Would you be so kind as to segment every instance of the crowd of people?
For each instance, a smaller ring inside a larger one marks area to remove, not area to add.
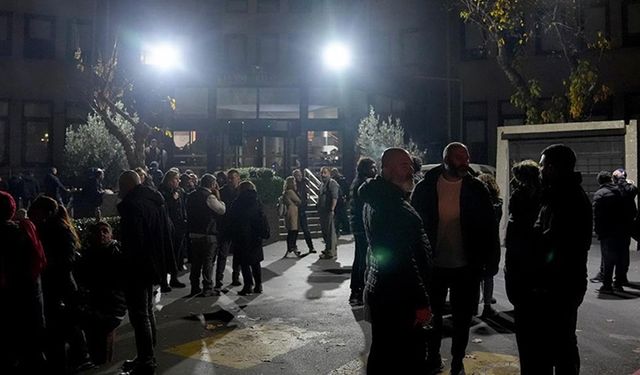
[[[13,246],[0,254],[0,298],[16,308],[1,310],[0,373],[69,373],[111,361],[114,332],[127,313],[135,335],[137,357],[123,364],[122,374],[154,374],[156,365],[154,350],[157,339],[153,307],[154,285],[164,293],[188,286],[177,278],[190,265],[190,297],[210,297],[226,292],[223,281],[228,256],[233,254],[231,286],[242,286],[239,295],[262,294],[263,241],[272,235],[254,183],[242,180],[237,169],[200,176],[173,168],[163,173],[155,159],[149,167],[122,172],[119,181],[118,228],[98,218],[88,229],[88,239],[82,242],[60,195],[66,190],[53,167],[46,178],[44,194],[28,195],[28,211],[19,212],[14,195],[0,191],[0,234]],[[365,305],[373,333],[366,372],[377,375],[395,372],[437,374],[445,368],[440,350],[447,295],[452,316],[451,375],[465,374],[464,362],[471,322],[481,302],[485,319],[494,316],[493,279],[499,270],[500,244],[498,229],[503,211],[499,188],[492,175],[477,174],[469,167],[470,155],[465,144],[453,142],[444,149],[442,164],[422,174],[420,162],[398,147],[384,151],[379,170],[375,159],[361,158],[351,187],[336,169],[321,167],[317,203],[324,246],[319,259],[336,260],[338,234],[352,232],[355,242],[349,301],[353,305]],[[563,145],[551,145],[542,151],[539,164],[529,159],[513,165],[505,246],[505,282],[508,299],[514,305],[516,337],[522,375],[579,374],[580,362],[576,336],[577,312],[585,294],[587,253],[591,244],[592,218],[602,249],[602,271],[591,281],[602,282],[601,293],[620,291],[628,281],[629,245],[636,224],[635,187],[623,170],[600,172],[592,206],[582,187],[573,150]],[[296,244],[301,231],[309,253],[316,253],[307,221],[311,183],[298,168],[284,180],[281,203],[287,232],[286,255],[302,256]],[[103,171],[95,169],[88,175],[81,211],[90,216],[101,203]],[[553,317],[545,311],[553,305]]]

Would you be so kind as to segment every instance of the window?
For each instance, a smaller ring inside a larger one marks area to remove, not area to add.
[[[174,131],[173,134],[174,146],[182,151],[188,151],[192,143],[196,141],[197,137],[197,131]]]
[[[400,36],[401,52],[401,59],[404,64],[411,65],[422,64],[425,60],[425,50],[427,45],[425,32],[417,29],[410,29],[401,32]]]
[[[216,112],[219,119],[257,119],[257,90],[254,88],[219,88],[217,91],[217,108]]]
[[[23,163],[28,165],[41,164],[50,164],[51,160],[51,145],[52,123],[52,103],[48,102],[25,102],[23,108]]]
[[[625,120],[640,120],[640,93],[633,93],[625,95]]]
[[[87,122],[87,118],[89,110],[85,104],[78,102],[67,102],[65,105],[65,124],[67,127],[72,126],[76,126],[80,124],[84,124]]]
[[[247,65],[247,39],[246,35],[242,34],[227,34],[225,37],[225,51],[227,63],[231,65]]]
[[[463,135],[464,143],[468,146],[471,156],[472,161],[480,164],[487,163],[488,159],[487,140],[487,106],[486,102],[466,102],[463,106],[463,124],[464,122]]]
[[[288,57],[290,62],[295,65],[303,65],[307,63],[311,60],[311,54],[310,47],[313,43],[311,41],[310,34],[306,33],[301,33],[299,34],[290,34],[288,38],[289,39],[288,48]]]
[[[189,118],[209,118],[209,92],[207,88],[186,88],[176,88],[175,93],[176,107],[175,112],[178,117]]]
[[[36,59],[51,59],[55,58],[55,18],[49,16],[29,15],[25,15],[24,24],[24,57]]]
[[[342,133],[337,131],[307,131],[308,157],[308,168],[314,171],[318,171],[322,166],[341,167],[342,165]]]
[[[599,32],[603,33],[604,36],[609,36],[610,32],[609,19],[609,9],[608,2],[604,1],[595,1],[592,5],[584,8],[583,13],[583,20],[585,37],[587,42],[591,43],[596,40]]]
[[[392,112],[392,98],[384,95],[373,95],[372,100],[372,105],[376,113],[384,117],[389,116]]]
[[[279,41],[278,34],[265,34],[259,36],[258,41],[258,47],[257,51],[258,57],[258,65],[274,65],[278,63],[279,59]]]
[[[0,12],[0,56],[11,56],[12,52],[12,13],[8,12]]]
[[[309,91],[308,119],[337,119],[339,114],[338,107],[338,99],[337,90],[332,88],[311,88]]]
[[[93,43],[92,40],[93,36],[92,23],[89,21],[83,21],[74,19],[69,21],[67,33],[67,48],[65,58],[67,59],[74,60],[74,55],[79,48],[84,61],[91,61]]]
[[[313,0],[289,0],[288,2],[289,12],[294,13],[307,13],[312,11],[312,6]]]
[[[475,24],[466,23],[462,22],[462,60],[473,60],[484,59],[487,57],[487,53],[484,34],[480,28]]]
[[[623,20],[623,44],[626,46],[635,46],[640,45],[640,1],[636,0],[625,0],[622,5]]]
[[[519,109],[514,106],[509,100],[498,101],[499,119],[498,125],[501,126],[524,125],[526,121],[526,117],[524,113]]]
[[[298,89],[292,88],[261,88],[259,91],[259,118],[264,119],[300,119],[300,94]]]
[[[280,1],[278,0],[258,0],[258,12],[261,13],[275,13],[279,12],[280,8]]]
[[[225,5],[226,12],[233,13],[247,13],[248,11],[248,0],[226,0]]]
[[[385,32],[380,31],[378,32],[372,32],[370,41],[369,45],[372,62],[375,66],[381,67],[390,66],[392,62],[391,59],[392,54],[391,43],[391,38],[390,34]]]
[[[0,165],[5,165],[8,161],[9,137],[9,100],[0,100]]]

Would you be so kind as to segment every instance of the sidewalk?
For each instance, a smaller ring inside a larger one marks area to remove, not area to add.
[[[343,236],[338,249],[338,261],[318,260],[318,254],[307,254],[300,258],[282,258],[285,252],[285,242],[278,242],[265,247],[265,260],[263,264],[264,294],[244,297],[236,295],[242,287],[230,288],[229,292],[219,297],[187,298],[189,287],[157,296],[158,344],[157,350],[158,374],[362,374],[370,342],[370,326],[364,319],[364,308],[351,308],[348,303],[350,272],[354,249],[351,236]],[[602,298],[594,291],[600,284],[591,284],[579,313],[578,336],[582,358],[582,375],[631,374],[640,367],[640,328],[637,324],[640,292],[629,288],[626,294]],[[496,309],[502,313],[489,321],[474,319],[465,365],[468,373],[510,375],[519,373],[515,337],[512,331],[511,305],[507,302],[501,270],[495,280]],[[114,374],[124,359],[134,358],[135,352],[133,333],[129,324],[125,322],[117,330],[114,361],[111,365],[87,372],[93,374]],[[640,281],[640,254],[633,251],[629,280]],[[600,260],[598,245],[592,247],[589,262],[589,276],[598,270]],[[442,349],[443,358],[449,358],[450,338],[445,338]],[[321,240],[314,240],[316,249],[323,249]],[[229,267],[224,282],[230,283]],[[188,284],[188,274],[180,278]],[[300,250],[305,250],[303,242],[299,241]]]

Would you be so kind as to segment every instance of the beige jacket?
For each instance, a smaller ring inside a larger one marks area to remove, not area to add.
[[[293,231],[298,230],[299,222],[298,211],[298,207],[301,203],[301,200],[297,194],[294,190],[287,190],[283,196],[283,201],[287,209],[284,220],[285,222],[285,226],[288,231]]]

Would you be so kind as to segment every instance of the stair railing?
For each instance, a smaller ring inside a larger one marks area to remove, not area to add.
[[[309,197],[308,198],[312,201],[314,205],[317,205],[319,197],[321,182],[313,173],[310,169],[304,169],[304,175],[306,178],[308,190]]]

